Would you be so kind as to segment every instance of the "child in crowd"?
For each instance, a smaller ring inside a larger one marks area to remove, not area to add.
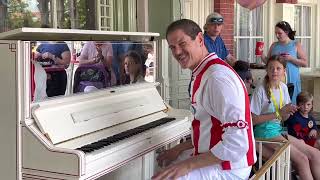
[[[237,60],[239,61],[236,61],[234,66],[233,67],[234,69],[244,82],[249,95],[250,97],[251,95],[251,88],[254,89],[253,84],[252,86],[253,81],[252,74],[250,70],[250,66],[249,63],[241,60]]]
[[[127,53],[124,58],[124,68],[126,76],[126,80],[125,84],[127,83],[131,83],[129,84],[140,82],[144,82],[143,67],[141,57],[138,53],[134,51],[131,51]]]
[[[310,114],[310,112],[312,109],[312,105],[313,97],[310,93],[306,92],[302,92],[298,94],[296,101],[299,108],[299,111],[297,112],[287,120],[288,133],[292,136],[296,137],[296,138],[304,140],[305,143],[313,147],[320,148],[319,143],[317,140],[318,133],[317,130],[317,126],[314,119]]]
[[[320,179],[320,172],[318,168],[320,167],[320,151],[306,144],[302,141],[290,135],[283,135],[282,128],[282,121],[286,120],[298,110],[298,107],[290,103],[290,99],[287,87],[281,80],[285,73],[286,69],[286,61],[279,56],[271,56],[267,62],[267,75],[265,76],[264,83],[255,89],[251,101],[251,108],[253,123],[255,125],[254,132],[255,137],[261,139],[275,141],[281,141],[290,140],[290,158],[301,179]],[[278,146],[268,144],[263,146],[265,152],[273,152]]]

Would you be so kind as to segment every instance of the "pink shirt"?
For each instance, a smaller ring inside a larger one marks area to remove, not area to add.
[[[97,53],[98,53],[96,49],[95,42],[93,41],[88,41],[84,46],[81,52],[80,59],[88,59],[90,60],[96,57]],[[105,43],[102,45],[101,44],[102,54],[105,57],[111,57],[113,56],[113,52],[111,43],[107,42],[103,42]]]
[[[98,53],[96,49],[96,46],[94,41],[88,41],[84,46],[81,52],[80,59],[85,60],[91,60],[96,57]],[[113,51],[111,43],[107,42],[103,42],[103,43],[101,46],[102,51],[102,55],[106,58],[108,58],[108,57],[112,59],[113,53]],[[111,67],[108,69],[111,69],[111,86],[116,85],[116,78],[115,74],[112,69]],[[101,63],[102,65],[102,62],[98,62]]]

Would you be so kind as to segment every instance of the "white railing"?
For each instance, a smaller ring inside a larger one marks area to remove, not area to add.
[[[257,163],[258,163],[258,168],[259,168],[255,173],[250,179],[251,180],[289,180],[290,178],[290,147],[289,142],[282,142],[260,141],[256,141],[257,148],[259,155]],[[262,165],[263,159],[262,155],[263,153],[263,145],[267,145],[268,144],[272,144],[279,145],[279,147],[267,161],[263,164]]]

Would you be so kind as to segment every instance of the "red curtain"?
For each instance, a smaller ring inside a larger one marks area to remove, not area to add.
[[[252,10],[262,5],[267,1],[265,0],[237,0],[238,4],[240,4],[242,7]]]

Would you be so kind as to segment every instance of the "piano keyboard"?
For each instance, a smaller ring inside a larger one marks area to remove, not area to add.
[[[130,137],[141,133],[153,128],[157,127],[175,120],[177,118],[164,118],[157,120],[147,124],[139,126],[133,129],[128,130],[100,140],[83,146],[79,148],[76,149],[82,151],[85,153],[90,153],[96,150],[98,150],[105,147],[117,142],[125,139]]]
[[[119,92],[106,95],[104,91],[69,97],[62,100],[58,99],[50,101],[41,102],[35,105],[32,111],[33,119],[24,127],[23,134],[23,174],[24,177],[41,177],[41,179],[53,179],[92,180],[103,176],[109,173],[113,177],[113,170],[117,173],[122,171],[131,163],[139,163],[127,173],[132,174],[141,174],[143,169],[143,163],[148,161],[150,172],[153,168],[154,158],[150,153],[166,145],[176,141],[189,134],[190,134],[190,120],[192,116],[190,112],[186,110],[167,108],[157,90],[153,84],[142,84],[138,86],[124,87]]]

